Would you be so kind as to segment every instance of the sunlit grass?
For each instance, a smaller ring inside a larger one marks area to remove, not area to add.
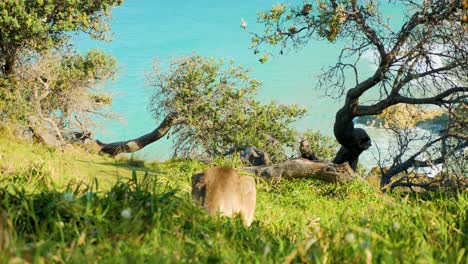
[[[240,220],[211,217],[191,202],[190,191],[191,174],[207,166],[197,162],[180,160],[163,163],[150,163],[124,159],[116,160],[87,153],[77,147],[63,152],[38,145],[0,138],[0,219],[0,261],[6,263],[10,261],[85,263],[175,263],[179,262],[206,263],[256,263],[308,262],[315,263],[466,263],[468,194],[464,193],[452,197],[437,195],[424,199],[414,196],[385,195],[378,193],[365,182],[359,181],[337,186],[309,180],[285,181],[273,185],[259,180],[256,219],[250,228],[245,228]],[[216,160],[218,164],[237,165],[237,161]]]

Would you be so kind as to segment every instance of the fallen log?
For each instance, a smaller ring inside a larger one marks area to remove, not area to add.
[[[336,164],[329,161],[319,160],[312,161],[305,159],[295,159],[268,166],[257,166],[240,168],[240,170],[249,173],[251,173],[270,181],[276,181],[280,179],[300,179],[298,178],[316,179],[331,183],[341,183],[349,181],[357,177],[357,175],[347,163],[341,164]]]

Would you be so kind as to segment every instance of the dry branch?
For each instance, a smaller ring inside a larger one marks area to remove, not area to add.
[[[166,135],[170,128],[183,122],[177,113],[173,112],[166,116],[159,126],[151,132],[140,137],[126,141],[122,141],[110,143],[104,143],[98,140],[95,142],[101,147],[100,152],[108,154],[113,156],[117,155],[121,153],[129,153],[134,152],[143,148],[147,145],[156,141]]]

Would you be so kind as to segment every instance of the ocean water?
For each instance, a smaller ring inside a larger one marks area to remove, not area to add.
[[[140,136],[151,131],[159,124],[159,120],[155,120],[147,110],[149,93],[145,83],[146,75],[155,59],[167,62],[178,56],[195,52],[205,56],[221,57],[234,60],[239,64],[254,67],[251,75],[264,83],[258,97],[264,101],[275,101],[286,104],[296,103],[309,109],[307,115],[294,125],[301,131],[308,129],[317,130],[331,137],[335,113],[343,103],[344,97],[336,100],[325,96],[323,91],[317,89],[317,77],[322,69],[333,65],[341,48],[345,43],[332,44],[325,41],[312,40],[306,47],[273,57],[265,64],[259,63],[256,55],[248,48],[251,36],[248,32],[261,32],[262,26],[256,23],[257,11],[267,9],[278,2],[267,0],[252,0],[220,1],[206,0],[188,1],[180,0],[166,1],[144,0],[126,0],[122,6],[114,9],[112,17],[111,29],[114,34],[113,41],[109,43],[93,41],[81,35],[74,38],[75,46],[81,51],[98,48],[111,52],[118,59],[119,71],[115,79],[104,87],[114,95],[113,111],[120,115],[122,121],[105,121],[95,137],[105,142],[124,140]],[[136,153],[137,157],[149,160],[163,160],[170,157],[171,140],[164,138]],[[388,137],[382,137],[381,132],[373,130],[369,132],[373,137],[374,143],[385,149],[388,144]],[[374,154],[368,151],[362,157],[363,163],[368,167],[375,166]],[[367,64],[361,67],[363,77],[371,73],[375,66],[370,55]],[[399,10],[383,7],[387,15],[397,17]],[[241,17],[248,23],[248,31],[244,30],[240,27]]]

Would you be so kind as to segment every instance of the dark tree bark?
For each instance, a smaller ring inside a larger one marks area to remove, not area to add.
[[[158,140],[168,133],[171,127],[182,123],[185,121],[176,113],[169,113],[164,119],[161,123],[156,129],[149,133],[137,138],[129,140],[110,143],[104,143],[96,139],[96,143],[101,147],[100,152],[108,154],[112,156],[117,155],[121,153],[129,153],[134,152],[141,149],[150,144]]]
[[[15,76],[15,74],[16,60],[14,55],[10,55],[6,56],[4,67],[5,76],[11,77],[14,78]]]
[[[335,164],[328,161],[313,161],[305,159],[297,159],[295,160],[291,160],[268,166],[259,166],[242,168],[241,171],[254,174],[270,181],[275,181],[281,179],[297,179],[301,178],[312,179],[316,179],[331,183],[341,183],[349,181],[357,177],[357,174],[352,170],[348,164]]]
[[[334,134],[337,140],[342,145],[337,153],[333,162],[339,164],[347,162],[354,171],[356,171],[360,154],[371,146],[371,142],[370,138],[364,129],[354,127],[353,119],[356,115],[356,110],[358,106],[358,100],[352,97],[352,89],[348,94],[346,104],[337,112],[334,127]]]
[[[312,148],[310,148],[307,138],[305,138],[301,140],[299,148],[300,153],[302,158],[310,160],[317,160],[317,157],[315,153]]]
[[[15,74],[17,59],[17,53],[14,47],[13,46],[7,47],[9,46],[5,47],[0,47],[0,53],[3,58],[3,64],[1,67],[2,72],[4,76],[9,78],[14,79],[16,78]]]

